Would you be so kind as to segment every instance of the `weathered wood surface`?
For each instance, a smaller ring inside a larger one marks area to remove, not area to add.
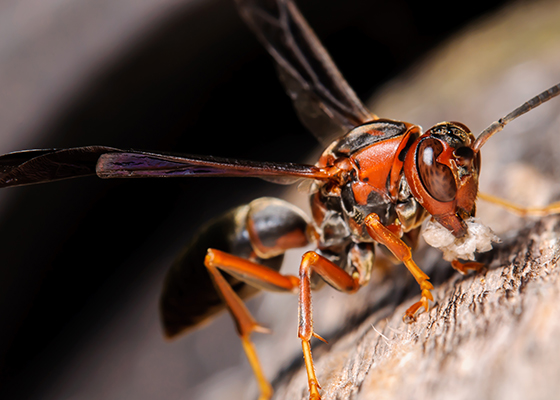
[[[323,386],[325,399],[473,399],[556,399],[560,369],[558,338],[560,334],[560,296],[557,263],[560,256],[559,239],[560,217],[542,220],[523,230],[515,238],[505,241],[486,259],[489,263],[489,271],[465,277],[455,274],[450,279],[438,279],[434,296],[437,302],[430,312],[421,316],[415,324],[407,325],[402,323],[401,317],[410,302],[399,283],[387,294],[386,304],[372,313],[367,309],[356,317],[360,322],[334,341],[330,347],[322,346],[318,349],[316,367]],[[300,370],[294,378],[285,380],[279,386],[277,398],[293,399],[305,397],[306,377]],[[394,308],[397,299],[405,298],[404,304]],[[437,263],[436,268],[446,268],[445,263]]]
[[[435,305],[414,324],[407,325],[402,322],[403,312],[415,301],[419,291],[402,267],[397,267],[355,296],[341,297],[320,293],[314,301],[316,330],[329,339],[330,345],[314,344],[316,368],[325,399],[551,399],[560,397],[560,284],[557,264],[560,256],[560,217],[554,216],[541,219],[521,219],[479,201],[479,217],[502,237],[503,241],[480,259],[488,264],[487,272],[465,276],[454,273],[434,249],[420,251],[417,259],[435,283]],[[480,21],[444,45],[407,76],[387,87],[370,107],[379,115],[419,123],[426,128],[444,119],[465,122],[475,132],[479,132],[492,122],[542,90],[560,81],[560,5],[551,1],[517,5],[496,16]],[[542,205],[559,198],[559,160],[560,101],[556,100],[512,123],[483,149],[481,190],[529,205]],[[276,399],[307,399],[307,383],[304,369],[298,364],[280,372],[275,383]]]

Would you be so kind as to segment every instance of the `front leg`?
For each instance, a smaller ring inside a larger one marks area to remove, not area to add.
[[[429,309],[429,300],[433,301],[433,297],[430,291],[434,286],[428,281],[429,277],[416,265],[412,258],[412,253],[410,247],[405,244],[396,234],[381,223],[379,217],[373,213],[367,216],[364,222],[369,235],[377,242],[387,247],[397,259],[403,262],[418,283],[422,292],[421,300],[414,304],[408,309],[403,317],[404,322],[413,322],[422,307],[427,312]]]
[[[451,262],[451,266],[456,270],[463,275],[467,274],[469,270],[472,270],[476,272],[480,272],[486,268],[485,264],[479,262],[473,261],[462,262],[456,259]]]
[[[298,335],[302,342],[302,347],[308,378],[310,396],[310,400],[321,400],[319,392],[320,386],[317,379],[313,363],[310,342],[312,336],[324,341],[325,340],[314,332],[313,327],[312,309],[310,276],[312,271],[316,272],[328,283],[336,289],[348,293],[352,293],[358,290],[360,286],[360,280],[359,273],[356,272],[351,275],[329,260],[313,251],[304,254],[299,271],[299,320]]]

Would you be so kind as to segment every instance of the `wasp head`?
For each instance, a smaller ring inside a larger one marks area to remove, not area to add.
[[[454,122],[443,122],[434,126],[416,140],[407,153],[404,163],[405,177],[416,200],[442,225],[459,238],[464,236],[467,230],[465,220],[475,215],[475,204],[478,188],[478,179],[480,167],[480,155],[471,148],[476,139],[468,128],[462,124]]]

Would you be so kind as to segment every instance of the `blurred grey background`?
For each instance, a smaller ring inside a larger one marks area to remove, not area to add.
[[[212,388],[223,387],[230,399],[252,397],[254,382],[229,319],[223,315],[210,326],[170,344],[163,341],[156,309],[161,281],[175,254],[206,219],[261,195],[281,195],[282,188],[265,182],[229,179],[102,181],[95,177],[40,186],[8,189],[0,193],[0,398],[53,399],[216,399]],[[275,161],[301,161],[318,148],[313,138],[300,125],[275,76],[274,65],[238,17],[232,1],[145,0],[5,0],[0,3],[0,153],[27,148],[64,147],[98,144],[119,147]],[[499,13],[506,1],[466,2],[447,7],[404,0],[392,2],[373,1],[309,0],[299,5],[349,82],[364,100],[390,79],[414,65],[432,49],[478,17]],[[262,317],[268,326],[282,313],[292,322],[291,352],[278,353],[266,344],[278,341],[278,337],[259,337],[259,351],[276,365],[269,373],[300,359],[295,331],[296,299],[276,295],[255,299],[252,304],[288,302],[288,306]],[[385,115],[383,108],[373,110],[381,115],[426,124],[435,123],[411,105],[411,115]]]

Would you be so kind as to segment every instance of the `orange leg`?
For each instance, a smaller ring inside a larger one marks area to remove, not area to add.
[[[473,270],[477,272],[481,270],[486,267],[486,265],[482,263],[474,261],[464,262],[464,263],[458,260],[453,260],[451,263],[452,267],[462,274],[465,275],[467,274],[469,270]]]
[[[541,217],[560,213],[560,202],[553,203],[543,207],[525,207],[521,206],[500,198],[487,194],[479,192],[477,196],[481,199],[499,206],[509,211],[522,217],[531,216],[537,217]]]
[[[429,300],[433,301],[433,297],[430,291],[434,286],[428,281],[429,277],[419,268],[413,260],[411,250],[403,241],[390,230],[381,223],[377,215],[372,213],[367,216],[364,221],[369,234],[375,241],[384,245],[391,251],[396,258],[403,262],[418,283],[420,287],[422,295],[421,300],[411,306],[406,312],[403,318],[405,322],[413,322],[422,307],[427,312],[429,309]]]
[[[302,348],[308,377],[308,381],[310,396],[310,400],[321,400],[319,392],[320,386],[317,379],[313,363],[310,342],[312,336],[324,341],[321,337],[314,332],[313,327],[310,278],[312,270],[316,272],[326,281],[332,286],[338,290],[350,293],[357,291],[359,288],[359,275],[357,272],[351,275],[326,258],[312,251],[304,254],[300,267],[299,274],[300,281],[299,286],[299,322],[298,335],[302,342]]]
[[[299,280],[296,276],[283,275],[270,268],[215,249],[209,249],[205,259],[205,264],[217,290],[227,306],[233,318],[245,352],[258,382],[261,392],[259,400],[268,400],[272,395],[273,391],[261,368],[256,351],[249,337],[253,331],[267,333],[270,332],[256,322],[242,301],[225,279],[219,270],[225,271],[247,283],[260,288],[269,288],[282,291],[295,292],[299,284]]]

